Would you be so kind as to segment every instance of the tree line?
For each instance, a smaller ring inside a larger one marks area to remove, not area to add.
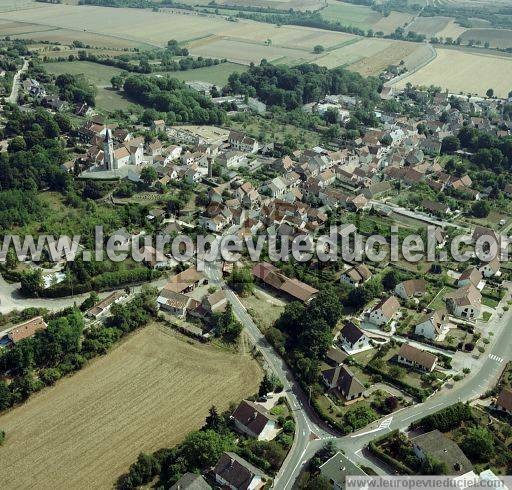
[[[166,114],[165,118],[168,124],[173,124],[177,122],[190,122],[200,124],[222,124],[227,120],[225,111],[217,107],[203,95],[187,87],[183,82],[169,77],[153,78],[141,75],[130,75],[124,82],[123,88],[127,96],[144,106]]]
[[[358,74],[341,68],[329,69],[313,64],[302,64],[294,67],[278,66],[270,64],[263,60],[259,66],[252,65],[246,73],[233,73],[229,76],[228,83],[224,90],[228,93],[236,93],[258,98],[268,105],[283,107],[289,111],[300,107],[304,104],[317,101],[329,94],[342,94],[354,96],[367,101],[377,101],[381,82],[374,77],[364,78]]]

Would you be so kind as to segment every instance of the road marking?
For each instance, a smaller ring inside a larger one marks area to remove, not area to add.
[[[365,435],[380,431],[389,429],[390,426],[392,422],[393,417],[388,418],[390,419],[386,419],[381,422],[379,426],[375,429],[371,430],[358,434],[350,436],[352,438],[356,438]]]
[[[503,358],[498,356],[494,354],[490,354],[489,357],[490,359],[495,361],[499,363],[502,363],[504,359]]]
[[[405,421],[415,417],[417,416],[413,414],[414,415],[412,415],[408,417],[403,419],[403,421]]]

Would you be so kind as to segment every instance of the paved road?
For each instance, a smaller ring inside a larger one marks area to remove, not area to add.
[[[366,447],[370,441],[391,431],[397,429],[405,430],[414,421],[459,401],[469,401],[477,398],[495,385],[507,361],[512,360],[512,311],[504,313],[503,319],[495,321],[495,334],[488,349],[477,364],[473,366],[473,372],[461,381],[447,385],[434,395],[421,404],[413,405],[384,418],[357,432],[343,437],[333,438],[332,440],[338,448],[343,450],[348,458],[358,465],[370,466],[374,469],[378,468],[377,473],[383,474],[389,471],[382,462],[377,461],[367,452]],[[314,454],[324,444],[325,440],[309,442],[301,460],[308,461]],[[300,467],[293,470],[290,480],[294,481],[300,473]],[[293,487],[288,484],[278,488],[288,489]]]
[[[223,287],[237,317],[241,321],[250,337],[262,354],[268,365],[282,381],[296,419],[296,435],[293,446],[275,480],[274,487],[280,490],[291,489],[304,466],[309,460],[327,441],[331,441],[340,449],[356,464],[371,467],[380,475],[389,471],[382,462],[376,461],[366,450],[368,443],[375,438],[395,429],[405,430],[412,422],[457,402],[475,399],[494,386],[506,362],[512,359],[512,311],[506,312],[501,320],[496,321],[495,333],[486,352],[479,361],[473,363],[473,372],[461,381],[445,385],[440,391],[421,404],[413,405],[381,419],[355,433],[340,437],[323,423],[309,407],[306,396],[281,358],[263,336],[238,298],[223,282],[217,266],[212,264],[205,264],[205,272],[212,284]]]
[[[290,369],[265,338],[256,325],[237,296],[231,291],[223,281],[218,267],[211,263],[206,263],[204,271],[211,284],[219,286],[223,288],[236,316],[242,323],[251,340],[263,356],[267,365],[282,382],[296,421],[296,437],[285,464],[280,472],[275,477],[275,488],[289,488],[293,483],[292,475],[295,469],[299,466],[311,440],[331,438],[335,433],[330,431],[309,406],[307,397],[293,376]]]
[[[6,102],[14,104],[17,102],[20,86],[20,78],[22,73],[26,72],[28,68],[29,60],[25,59],[23,65],[18,72],[14,75],[12,88],[11,90],[11,94],[6,98]]]
[[[46,298],[26,298],[19,294],[20,283],[7,283],[0,274],[0,314],[6,314],[16,309],[20,310],[31,307],[41,308],[45,308],[51,311],[58,311],[76,304],[78,305],[91,294],[87,293],[59,298],[52,299]],[[152,287],[162,288],[168,281],[166,276],[144,285],[154,286]],[[98,294],[102,299],[112,293],[112,290]],[[139,292],[142,286],[136,286],[132,288],[134,292]],[[125,286],[117,290],[124,290]]]

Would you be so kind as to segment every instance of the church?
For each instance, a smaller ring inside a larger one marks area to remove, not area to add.
[[[114,142],[111,129],[106,128],[103,146],[103,163],[106,170],[117,170],[127,165],[140,165],[143,163],[144,149],[144,138],[133,138],[126,141],[116,148],[114,148]]]

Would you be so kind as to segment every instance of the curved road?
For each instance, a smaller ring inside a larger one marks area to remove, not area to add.
[[[308,404],[307,398],[293,376],[289,368],[266,340],[236,295],[226,286],[216,265],[205,262],[205,272],[211,283],[223,288],[235,314],[242,323],[255,345],[262,354],[269,367],[282,381],[296,420],[296,436],[292,447],[281,469],[275,477],[274,488],[287,490],[292,488],[303,467],[315,453],[328,441],[332,441],[354,464],[372,467],[378,474],[385,474],[385,466],[369,455],[365,449],[370,441],[395,429],[405,430],[412,422],[459,401],[469,401],[477,398],[495,385],[506,362],[512,359],[512,311],[505,312],[500,308],[503,318],[494,321],[494,334],[486,352],[477,360],[472,361],[472,373],[460,382],[445,385],[441,390],[422,403],[411,406],[389,415],[354,433],[341,437],[323,423]],[[505,305],[510,296],[509,292],[500,305]]]

